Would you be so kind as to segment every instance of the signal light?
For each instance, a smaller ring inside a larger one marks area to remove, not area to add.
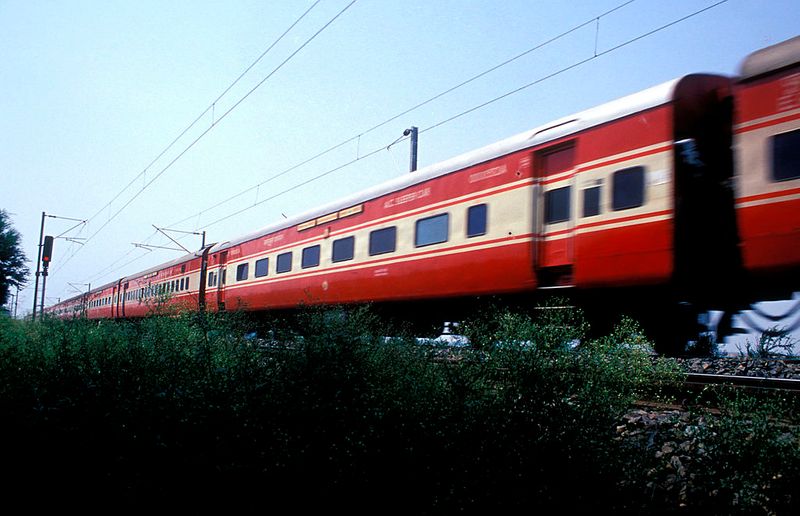
[[[54,237],[50,236],[45,236],[43,247],[42,256],[42,261],[46,266],[50,263],[52,256],[53,245]]]

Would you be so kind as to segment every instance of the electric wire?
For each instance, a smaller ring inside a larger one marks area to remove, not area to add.
[[[354,141],[392,122],[481,78],[531,53],[541,49],[610,14],[636,1],[637,0],[629,0],[600,14],[524,51],[494,66],[468,78],[453,86],[394,115],[371,127],[319,153],[272,176],[257,184],[239,192],[211,206],[169,225],[168,227],[175,227],[240,197],[290,172]]]
[[[132,185],[141,177],[163,156],[217,104],[229,91],[289,33],[321,0],[317,0],[299,17],[261,54],[204,110],[185,128],[137,175],[119,192],[107,203],[88,219],[87,222],[94,219],[115,201]]]
[[[725,3],[730,0],[720,0],[715,4],[663,25],[644,34],[636,37],[590,57],[576,62],[547,75],[491,99],[418,131],[423,133],[437,128],[498,101],[580,66],[588,62],[613,52],[643,38],[654,34],[700,14],[710,9]],[[368,153],[320,174],[282,191],[214,221],[199,228],[204,229],[242,213],[286,193],[324,177],[384,150],[386,147],[381,147]],[[408,138],[404,137],[396,141],[393,144]]]
[[[672,21],[603,51],[569,65],[558,70],[461,112],[418,131],[422,133],[438,128],[446,124],[494,103],[587,63],[598,58],[605,56],[636,42],[667,29],[728,2],[730,0],[721,0],[713,4]],[[328,170],[241,209],[217,219],[196,229],[205,229],[248,211],[253,208],[345,168],[357,162],[375,155],[385,150],[385,145],[381,147]],[[361,133],[359,136],[351,138],[331,148],[337,148],[358,138],[365,133]],[[324,151],[302,163],[310,161],[329,151]],[[636,0],[632,0],[619,6],[610,12],[621,8]],[[236,195],[233,198],[255,189],[253,187]],[[181,222],[198,215],[195,214]],[[266,181],[273,180],[275,176]],[[292,168],[298,168],[299,164]]]
[[[343,8],[311,36],[307,39],[267,75],[227,110],[204,131],[197,137],[182,151],[165,166],[112,215],[95,231],[87,238],[84,244],[88,244],[98,234],[162,175],[168,170],[193,147],[246,99],[284,66],[350,8],[358,0],[353,0]],[[55,273],[61,270],[83,247],[79,247],[61,263],[60,267],[53,272]]]

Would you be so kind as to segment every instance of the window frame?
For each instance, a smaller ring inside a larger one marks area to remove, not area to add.
[[[582,217],[586,218],[600,215],[602,212],[601,200],[602,202],[602,185],[595,185],[582,189],[583,198],[582,209]],[[596,198],[591,199],[592,203],[593,212],[591,213],[587,210],[588,204],[587,204],[590,200],[589,195],[590,191],[593,195],[596,194]]]
[[[769,173],[769,177],[772,182],[782,182],[800,179],[800,166],[792,167],[793,159],[795,163],[800,161],[800,135],[800,129],[792,130],[774,134],[769,137],[769,151],[770,155],[769,164],[770,168]],[[794,170],[798,172],[794,175],[778,175],[777,172],[786,170],[790,171]],[[785,164],[780,167],[777,167],[779,157],[785,158],[781,162]],[[781,140],[788,140],[790,137],[792,140],[785,143]],[[788,153],[794,151],[793,156]]]
[[[320,265],[321,257],[321,244],[317,244],[302,249],[301,256],[301,269],[305,269],[317,267]]]
[[[416,248],[429,246],[444,243],[449,240],[450,226],[450,219],[449,212],[446,212],[422,218],[415,221],[414,244]],[[421,235],[428,237],[424,241],[420,241]],[[420,230],[423,223],[424,225],[422,234]],[[441,234],[442,227],[444,230],[444,235]],[[443,224],[439,222],[443,220]]]
[[[544,192],[544,211],[543,218],[545,224],[556,224],[568,222],[572,219],[572,185],[568,185],[550,189]],[[555,198],[556,194],[566,193],[566,207],[560,209],[557,213],[552,208],[555,202],[564,200],[560,198]]]
[[[269,257],[267,257],[256,260],[254,270],[254,277],[257,278],[265,277],[269,275]]]
[[[615,170],[611,176],[611,207],[612,211],[622,211],[637,208],[643,206],[647,203],[647,180],[646,182],[647,168],[643,165],[635,165],[626,168]],[[632,200],[619,198],[623,193],[631,194],[623,189],[629,188],[631,184],[619,185],[618,182],[621,178],[628,180],[629,177],[634,177],[635,171],[641,177],[637,182],[641,184],[637,196]]]
[[[469,238],[486,235],[488,231],[488,205],[484,203],[479,204],[468,207],[467,212],[466,236]],[[482,214],[480,215],[480,221],[473,221],[473,217],[472,214],[476,212],[479,213],[482,208]],[[479,228],[473,228],[473,224],[478,224]]]
[[[276,274],[281,274],[291,272],[292,268],[292,262],[293,260],[292,251],[288,251],[277,255],[276,260]],[[288,263],[285,261],[288,260]]]
[[[340,239],[334,240],[332,244],[331,255],[331,262],[336,263],[353,260],[355,255],[355,236],[349,236]],[[348,241],[350,245],[346,248],[349,253],[343,257],[337,257],[337,248],[341,251],[341,247],[347,243]]]
[[[389,227],[377,229],[370,232],[369,237],[369,247],[368,245],[369,256],[374,256],[396,252],[397,246],[397,226],[389,226]],[[382,243],[376,241],[380,236],[392,233],[392,243],[391,248],[382,246],[379,249],[377,244]]]
[[[237,265],[236,272],[236,282],[247,281],[249,278],[249,262],[245,262]]]

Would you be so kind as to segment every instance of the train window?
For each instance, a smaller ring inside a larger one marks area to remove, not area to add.
[[[255,262],[255,277],[263,277],[268,275],[269,258],[263,258]]]
[[[600,185],[595,187],[587,188],[583,190],[583,217],[597,216],[600,212],[600,201],[601,189]]]
[[[370,233],[369,244],[369,256],[387,253],[394,252],[396,247],[396,228],[394,226],[373,231]]]
[[[570,207],[571,187],[568,186],[550,190],[545,193],[545,223],[552,224],[566,221],[570,219]]]
[[[226,275],[227,269],[222,269],[221,284],[222,285],[224,286],[226,283]]]
[[[289,252],[278,255],[277,257],[276,272],[279,273],[283,273],[291,271],[292,265],[292,252]]]
[[[343,238],[333,242],[332,251],[332,262],[338,262],[345,261],[353,259],[354,255],[354,236]]]
[[[772,156],[772,176],[774,181],[784,181],[800,178],[800,130],[796,130],[789,132],[775,135],[771,138]]]
[[[188,290],[190,289],[190,277],[186,277],[186,280],[185,289]]]
[[[448,240],[449,232],[449,213],[442,214],[422,219],[416,221],[415,238],[415,246],[420,247],[445,242]]]
[[[302,268],[306,268],[315,267],[319,265],[320,261],[320,245],[316,245],[302,249],[301,266]]]
[[[612,180],[612,209],[616,211],[638,207],[643,205],[645,201],[645,169],[642,165],[620,170],[614,172]]]
[[[214,282],[215,276],[214,272],[209,272],[208,275],[207,285],[210,287],[212,287],[214,286]]]
[[[481,204],[479,205],[472,206],[468,208],[467,217],[467,237],[473,237],[486,234],[487,228],[487,204]]]
[[[180,280],[180,284],[179,289],[181,291],[185,290],[185,278],[181,278]]]
[[[249,263],[242,263],[237,266],[236,275],[236,281],[244,281],[248,279],[249,273]]]

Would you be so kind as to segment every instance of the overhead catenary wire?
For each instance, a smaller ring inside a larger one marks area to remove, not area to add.
[[[430,131],[517,93],[599,58],[610,54],[631,44],[704,13],[728,2],[728,0],[722,0],[632,38],[601,52],[594,52],[590,57],[577,61],[554,72],[523,85],[463,111],[425,128],[419,130],[420,133]],[[381,147],[328,170],[297,184],[202,226],[196,229],[206,229],[254,208],[262,204],[320,179],[345,168],[357,162],[385,151],[386,145]],[[357,139],[366,132],[362,132],[357,136],[349,139],[331,148],[337,148]],[[326,150],[303,162],[304,164],[330,151]],[[235,198],[255,188],[253,187],[231,197]],[[631,0],[608,12],[619,9],[635,0]],[[274,176],[266,181],[259,184],[260,186],[278,176]],[[194,214],[185,220],[196,217],[201,214]],[[589,22],[585,22],[582,26],[595,21],[594,17]],[[301,163],[292,167],[292,169],[299,167]],[[286,173],[291,169],[287,169],[279,175]],[[215,204],[215,207],[220,205],[227,201]]]
[[[360,155],[360,143],[361,137],[378,129],[405,115],[410,113],[487,75],[559,40],[590,24],[594,23],[637,0],[628,0],[594,17],[572,27],[551,38],[509,58],[477,74],[472,76],[449,88],[390,117],[360,133],[328,148],[276,174],[257,184],[232,195],[199,212],[172,223],[166,227],[173,228],[194,218],[198,218],[206,213],[245,195],[297,169],[354,141],[360,142],[356,160],[344,165],[348,165],[375,154],[376,152],[369,153],[365,155]],[[295,25],[319,2],[316,2],[246,70],[175,140],[156,159],[160,157],[213,106],[239,80]],[[203,227],[208,227],[231,217],[226,216]],[[136,177],[134,181],[143,175],[153,163],[151,162],[140,175]],[[338,14],[344,13],[355,1],[354,0]],[[141,189],[143,190],[152,183],[152,179]],[[250,207],[254,207],[263,203],[257,201]],[[266,200],[275,199],[274,195]],[[238,210],[237,214],[247,210]],[[98,229],[92,236],[99,233]],[[318,177],[324,177],[328,172]],[[398,143],[402,138],[393,142]],[[204,132],[198,139],[205,135]],[[220,120],[228,113],[226,112]]]
[[[356,155],[360,156],[360,143],[361,137],[372,132],[445,96],[491,73],[555,42],[615,12],[636,1],[637,0],[628,0],[613,8],[570,28],[551,38],[509,58],[442,91],[396,114],[369,128],[318,153],[313,156],[278,173],[253,186],[239,192],[211,206],[169,225],[169,227],[175,227],[193,218],[198,217],[246,194],[257,188],[285,175],[294,170],[336,150],[356,140],[359,144]],[[394,143],[402,140],[398,139]]]
[[[296,49],[227,110],[174,158],[143,186],[115,212],[96,230],[87,238],[86,245],[123,211],[163,174],[168,170],[196,144],[244,101],[284,66],[350,8],[358,0],[353,0],[339,11],[319,29]],[[61,263],[60,267],[53,272],[56,273],[62,269],[77,253],[82,247],[77,249]],[[110,204],[103,207],[98,214],[111,205]]]
[[[304,12],[263,52],[221,93],[185,128],[138,174],[124,187],[106,204],[86,221],[90,221],[94,219],[114,202],[140,178],[161,158],[190,130],[211,110],[213,112],[217,103],[258,63],[301,21],[307,16],[321,0],[317,0]],[[215,118],[212,114],[212,126],[215,122]]]
[[[564,67],[554,72],[530,82],[456,114],[418,131],[421,133],[433,130],[464,116],[561,74],[608,54],[625,47],[633,43],[691,18],[729,1],[730,0],[721,0],[714,4],[656,28],[644,34],[635,37],[604,51],[591,56]],[[385,150],[385,145],[370,152],[329,170],[253,204],[200,227],[200,229],[205,229],[218,223],[249,210],[263,203],[324,177],[364,159]],[[404,138],[394,141],[391,145],[395,144]]]

